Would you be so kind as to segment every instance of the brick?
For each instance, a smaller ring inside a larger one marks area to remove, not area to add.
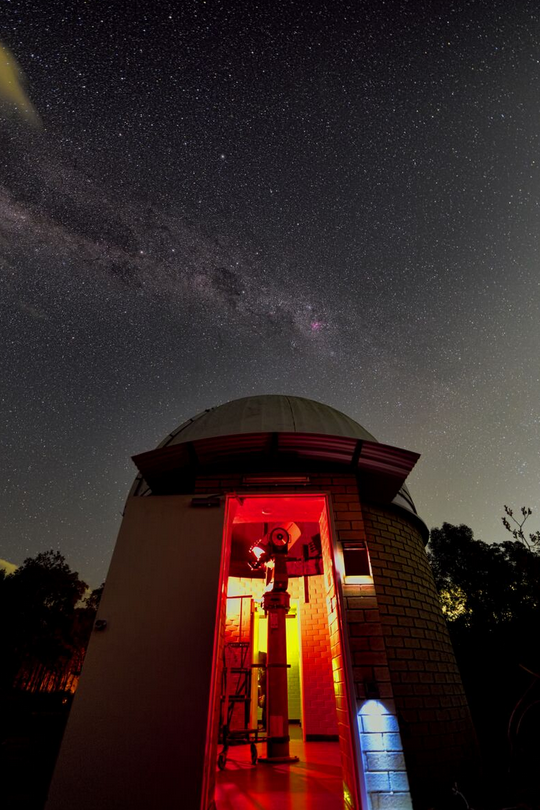
[[[374,675],[377,680],[381,682],[387,681],[391,681],[390,672],[388,666],[375,666],[374,671]]]
[[[384,638],[375,636],[376,637],[369,637],[369,645],[371,650],[385,650]]]
[[[364,596],[356,597],[347,597],[347,607],[350,609],[372,609],[376,610],[378,606],[377,599],[376,597],[368,595]]]
[[[402,745],[401,740],[399,734],[389,733],[385,733],[384,738],[385,750],[390,751],[402,751]]]
[[[355,529],[360,530],[365,533],[364,530],[364,524],[362,520],[354,520],[353,522],[352,520],[351,528]]]
[[[369,752],[364,755],[366,768],[368,770],[374,771],[378,770],[397,771],[405,770],[405,761],[403,753],[392,753],[388,752],[380,753],[375,753]]]
[[[376,667],[385,667],[387,663],[386,653],[383,651],[363,651],[359,657],[359,663]],[[384,671],[389,673],[389,669],[384,669]]]
[[[383,606],[389,606],[395,604],[395,598],[392,596],[388,596],[385,594],[378,592],[378,602],[381,610]]]
[[[396,791],[408,791],[409,789],[408,777],[406,772],[393,772],[389,774],[390,780],[390,784],[391,790]]]
[[[357,633],[366,636],[379,635],[379,636],[383,635],[382,626],[378,623],[368,624],[363,619],[363,615],[357,618],[355,610],[347,613],[347,623],[353,624],[360,623],[363,631],[357,631]]]
[[[386,750],[384,735],[382,734],[360,733],[360,746],[362,751],[378,751],[382,752]]]
[[[421,671],[425,669],[426,665],[424,661],[418,660],[410,660],[407,664],[409,670],[414,671]]]
[[[393,636],[407,636],[411,635],[411,628],[399,626],[394,626],[391,630]],[[420,646],[419,644],[418,642],[418,646]]]
[[[358,637],[352,636],[349,640],[349,647],[352,652],[365,651],[370,649],[370,637]]]
[[[361,510],[361,506],[355,507],[354,505],[348,504],[346,509],[338,510],[339,520],[353,520],[358,519],[358,515]],[[339,505],[338,503],[336,506],[336,510]]]
[[[351,525],[351,521],[340,520],[336,520],[334,525],[335,525],[336,530],[340,531],[341,530],[349,530],[352,528],[356,528]]]
[[[372,810],[413,810],[412,801],[408,793],[376,793],[371,795],[371,802]]]
[[[367,772],[365,775],[366,788],[369,793],[376,792],[384,792],[389,790],[390,784],[389,774],[386,772]]]

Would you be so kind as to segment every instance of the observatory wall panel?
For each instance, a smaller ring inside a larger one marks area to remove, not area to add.
[[[123,807],[139,810],[158,807],[162,810],[200,806],[203,777],[222,548],[224,511],[222,507],[209,510],[192,509],[190,496],[129,498],[97,618],[107,623],[105,629],[92,635],[79,688],[72,708],[46,810],[116,810]]]

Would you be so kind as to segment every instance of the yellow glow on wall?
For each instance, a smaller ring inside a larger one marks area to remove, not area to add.
[[[300,648],[299,634],[294,602],[289,616],[293,613],[293,617],[288,619],[286,624],[287,656],[287,661],[290,666],[288,670],[289,716],[293,719],[301,719]],[[261,613],[257,618],[258,632],[258,641],[257,648],[259,653],[267,653],[267,618]]]
[[[353,808],[354,806],[353,797],[350,790],[345,782],[343,782],[343,792],[344,804],[346,808]]]
[[[300,646],[297,615],[291,616],[292,610],[286,623],[287,657],[287,661],[290,666],[288,670],[288,697],[289,717],[292,719],[301,719],[300,667]],[[295,606],[294,604],[291,606],[294,611]]]
[[[345,584],[353,584],[366,585],[373,584],[373,580],[372,576],[364,575],[345,575],[344,580]]]

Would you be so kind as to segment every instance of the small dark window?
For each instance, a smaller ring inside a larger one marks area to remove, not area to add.
[[[346,576],[370,576],[371,574],[367,547],[365,541],[359,542],[345,542],[342,544],[343,550],[345,573]]]

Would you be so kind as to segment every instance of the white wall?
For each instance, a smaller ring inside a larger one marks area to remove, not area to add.
[[[164,810],[199,810],[201,800],[216,614],[221,561],[224,508],[191,508],[191,496],[131,498],[128,503],[111,564],[98,618],[108,621],[106,630],[93,633],[51,787],[47,810],[148,810],[155,807]]]

